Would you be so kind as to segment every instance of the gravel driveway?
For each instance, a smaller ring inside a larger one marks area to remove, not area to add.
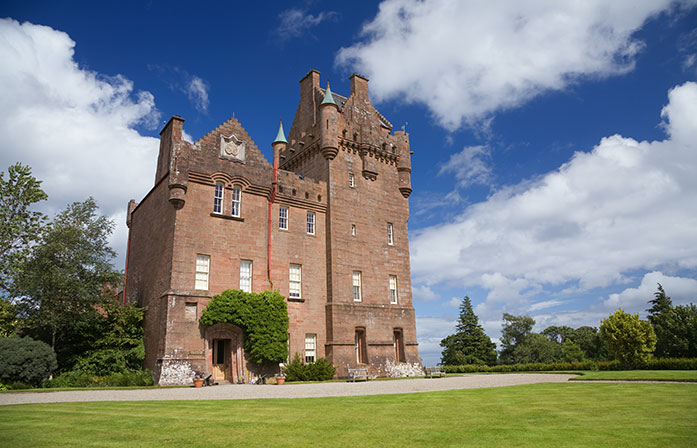
[[[37,403],[108,401],[152,401],[175,400],[217,400],[328,397],[428,392],[461,389],[496,387],[539,383],[564,382],[576,375],[564,374],[497,374],[495,375],[469,375],[453,377],[428,379],[408,379],[388,381],[350,382],[337,382],[306,384],[262,385],[223,385],[199,388],[173,388],[151,389],[64,391],[46,392],[0,393],[0,405]]]

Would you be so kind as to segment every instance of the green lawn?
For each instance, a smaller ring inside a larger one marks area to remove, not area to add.
[[[693,370],[629,370],[627,371],[591,371],[583,372],[583,375],[572,379],[573,380],[639,380],[662,381],[697,381],[697,371]]]
[[[338,447],[387,446],[477,446],[556,447],[567,446],[658,447],[697,446],[697,384],[657,384],[565,383],[414,394],[332,398],[229,401],[119,402],[24,405],[0,407],[0,446],[17,447],[55,446],[228,446],[265,447],[288,446]]]

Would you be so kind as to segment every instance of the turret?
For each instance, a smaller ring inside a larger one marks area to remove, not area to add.
[[[187,189],[188,169],[188,161],[182,149],[182,132],[184,119],[178,116],[173,116],[164,127],[160,134],[160,148],[155,183],[160,182],[164,177],[168,175],[169,201],[176,210],[181,209],[185,203],[185,197]]]
[[[319,106],[320,112],[319,130],[320,138],[320,148],[323,155],[326,160],[333,160],[336,156],[338,152],[338,106],[334,99],[328,82],[323,101]]]
[[[399,189],[401,193],[405,198],[409,197],[412,191],[410,174],[411,172],[411,153],[410,151],[408,134],[404,131],[398,131],[394,133],[397,141],[397,150],[399,158],[398,157],[397,167],[399,178]]]
[[[282,121],[280,123],[278,132],[276,137],[272,144],[273,152],[273,164],[274,170],[278,170],[280,154],[287,149],[287,142],[283,128]]]

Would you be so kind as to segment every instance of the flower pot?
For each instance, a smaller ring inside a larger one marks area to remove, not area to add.
[[[194,385],[194,387],[198,388],[202,387],[204,379],[202,378],[195,378],[193,379]]]
[[[277,385],[283,385],[285,380],[285,377],[276,376],[275,378]]]

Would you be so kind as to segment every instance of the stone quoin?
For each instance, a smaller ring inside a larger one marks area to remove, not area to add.
[[[372,375],[388,375],[401,362],[420,367],[411,292],[408,231],[411,162],[408,133],[391,129],[393,125],[374,108],[370,102],[367,79],[355,73],[350,79],[351,92],[347,98],[320,87],[320,73],[312,69],[300,82],[300,103],[286,139],[282,124],[273,145],[273,160],[269,164],[240,123],[233,117],[192,144],[181,139],[184,119],[174,115],[162,130],[154,188],[139,202],[129,201],[127,222],[129,229],[124,299],[147,307],[145,318],[145,367],[153,371],[158,384],[188,383],[194,372],[212,376],[219,381],[246,382],[265,369],[248,362],[243,349],[243,331],[231,324],[218,324],[204,329],[198,319],[212,297],[229,288],[257,292],[273,288],[286,298],[288,307],[290,359],[298,352],[308,363],[323,356],[333,363],[340,378],[348,375],[348,368],[368,368]]]

